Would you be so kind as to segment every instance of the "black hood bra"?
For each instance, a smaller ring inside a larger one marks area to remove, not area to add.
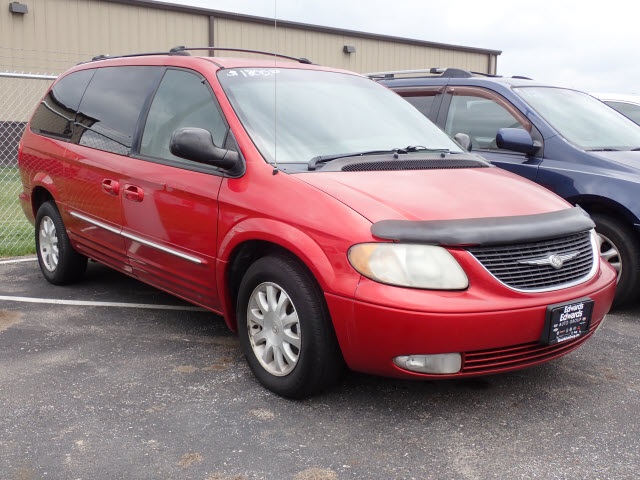
[[[371,227],[372,234],[378,238],[410,243],[418,243],[447,246],[482,246],[510,244],[556,238],[569,234],[587,231],[595,227],[594,222],[582,208],[575,207],[553,212],[538,214],[515,216],[446,220],[411,221],[405,220],[385,220],[374,223]]]

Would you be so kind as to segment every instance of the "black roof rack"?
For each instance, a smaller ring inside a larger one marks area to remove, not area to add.
[[[365,74],[371,78],[383,78],[388,79],[393,78],[397,75],[410,75],[425,74],[437,75],[446,78],[469,78],[475,75],[487,76],[491,77],[496,76],[487,73],[471,71],[457,68],[445,68],[434,67],[426,69],[402,70],[370,73]]]
[[[301,58],[269,52],[255,50],[219,47],[192,47],[179,46],[172,48],[167,52],[150,52],[115,56],[103,55],[99,55],[92,58],[91,61],[96,61],[119,58],[126,58],[142,56],[172,55],[185,56],[190,56],[189,51],[201,50],[214,51],[225,51],[250,53],[273,56],[296,61],[305,64],[311,64],[312,62],[305,58]]]
[[[256,50],[220,47],[191,47],[179,46],[171,49],[169,53],[176,54],[188,54],[188,51],[202,50],[213,51],[226,51],[235,52],[250,53],[277,57],[295,61],[305,64],[312,64],[311,60],[301,57],[295,57],[276,53]]]
[[[392,79],[399,75],[402,76],[416,76],[424,74],[428,74],[434,76],[438,76],[444,78],[470,78],[475,76],[479,76],[495,78],[503,78],[500,76],[482,72],[470,71],[457,68],[447,68],[434,67],[426,69],[403,70],[368,73],[364,75],[374,79]],[[523,76],[513,76],[510,78],[519,79],[531,80],[531,78]]]
[[[168,52],[151,52],[132,54],[114,56],[106,55],[99,55],[92,58],[91,61],[96,61],[109,59],[120,58],[126,58],[142,56],[170,55],[182,55],[187,56],[191,55],[187,52],[182,52],[178,51],[174,52],[170,51]]]

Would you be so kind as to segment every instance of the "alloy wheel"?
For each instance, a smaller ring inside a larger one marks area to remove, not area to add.
[[[40,223],[39,236],[39,250],[42,262],[45,267],[48,271],[53,272],[57,269],[59,261],[59,252],[57,231],[53,221],[50,217],[46,216],[42,218]]]
[[[598,240],[600,255],[612,266],[613,266],[617,273],[617,280],[619,283],[622,273],[622,269],[623,267],[620,253],[618,249],[614,243],[607,237],[601,234],[598,234]]]
[[[275,376],[285,376],[292,372],[296,366],[300,355],[301,339],[300,324],[298,314],[289,295],[277,284],[270,282],[265,282],[258,285],[250,296],[247,314],[247,322],[250,344],[254,354],[262,366],[271,374]]]

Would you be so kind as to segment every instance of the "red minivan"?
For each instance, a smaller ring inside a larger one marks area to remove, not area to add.
[[[34,223],[38,259],[44,277],[54,285],[79,281],[90,258],[222,315],[230,329],[237,331],[251,369],[262,384],[281,396],[299,398],[317,393],[336,382],[346,367],[362,372],[413,379],[455,378],[504,372],[534,365],[562,356],[587,341],[612,305],[616,272],[600,258],[592,221],[583,211],[533,183],[502,170],[465,150],[400,97],[373,81],[356,74],[283,59],[258,60],[192,56],[181,47],[176,52],[117,58],[99,57],[60,76],[38,106],[20,143],[19,160],[24,191],[19,195],[26,215]]]

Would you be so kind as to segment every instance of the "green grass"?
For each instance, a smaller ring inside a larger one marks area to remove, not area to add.
[[[0,168],[0,257],[8,257],[25,255],[35,253],[34,232],[33,227],[26,218],[18,200],[18,195],[21,191],[22,187],[19,173],[17,168]]]

